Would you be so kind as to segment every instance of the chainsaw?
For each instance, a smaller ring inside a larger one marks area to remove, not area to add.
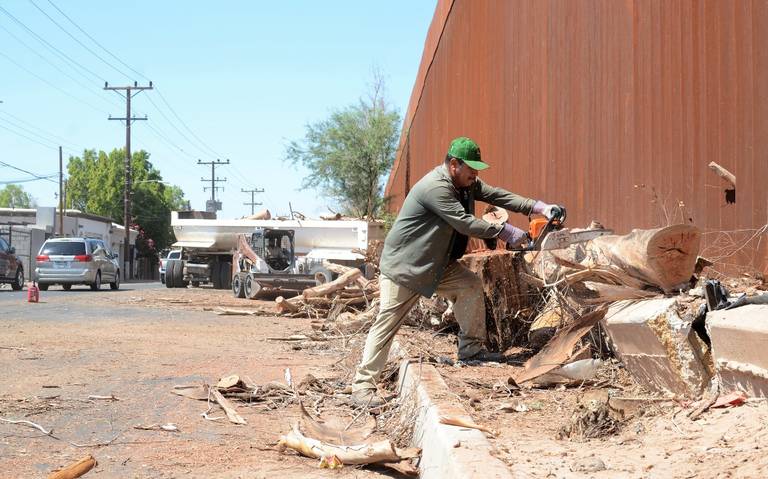
[[[585,242],[606,235],[613,234],[612,230],[602,228],[578,229],[564,228],[565,214],[550,219],[538,217],[534,218],[529,217],[529,226],[527,234],[527,241],[521,246],[508,249],[512,251],[535,251],[565,249],[573,244]],[[508,216],[506,210],[494,207],[486,212],[483,217],[486,221],[498,224],[505,223]]]

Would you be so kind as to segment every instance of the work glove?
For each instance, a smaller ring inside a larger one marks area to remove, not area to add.
[[[532,209],[532,213],[540,214],[544,215],[547,219],[553,219],[564,220],[566,216],[566,210],[564,206],[553,204],[548,204],[541,201],[536,201]]]
[[[528,234],[523,230],[504,222],[503,228],[497,237],[509,245],[513,247],[519,246],[522,242],[528,239]]]

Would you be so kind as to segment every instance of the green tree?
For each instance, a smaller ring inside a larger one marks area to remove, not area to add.
[[[140,230],[138,245],[140,255],[151,255],[156,250],[164,248],[173,243],[173,235],[170,225],[170,211],[181,209],[184,204],[184,195],[179,187],[164,184],[160,173],[149,160],[150,154],[142,150],[132,154],[131,164],[132,170],[132,224]],[[82,157],[70,157],[68,165],[67,201],[69,206],[87,212],[111,218],[118,223],[123,224],[124,149],[114,149],[108,155],[105,151],[85,150]]]
[[[20,186],[12,184],[9,184],[0,190],[0,207],[11,208],[32,208],[36,206],[36,200]]]
[[[302,187],[317,188],[338,203],[344,213],[359,217],[375,218],[380,212],[384,203],[383,192],[383,179],[392,167],[396,151],[399,134],[400,114],[395,108],[390,107],[384,96],[384,83],[379,75],[375,75],[374,81],[367,98],[361,98],[358,103],[333,112],[329,118],[306,126],[305,138],[289,142],[284,159],[296,165],[302,165],[310,172],[303,180]]]

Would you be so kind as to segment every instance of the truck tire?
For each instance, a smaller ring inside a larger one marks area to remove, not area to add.
[[[259,294],[261,290],[261,286],[252,275],[248,274],[245,279],[244,285],[245,295],[248,299],[256,299]]]
[[[214,289],[222,289],[221,285],[220,270],[220,263],[215,262],[210,265],[210,280],[213,285]]]
[[[187,283],[184,280],[183,275],[184,263],[179,260],[173,260],[174,266],[172,273],[173,273],[173,287],[179,288],[186,287]],[[168,281],[168,278],[165,279]]]
[[[165,281],[165,286],[168,288],[175,288],[174,281],[174,277],[173,273],[175,268],[175,260],[169,260],[166,262]]]
[[[246,298],[244,282],[246,274],[241,272],[235,275],[232,280],[232,287],[233,293],[236,298]]]
[[[231,287],[232,277],[231,272],[232,268],[230,262],[224,262],[220,264],[220,283],[222,289],[230,289]]]

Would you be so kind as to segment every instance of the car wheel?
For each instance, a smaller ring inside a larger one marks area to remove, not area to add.
[[[232,280],[232,288],[234,296],[238,298],[244,298],[246,297],[244,285],[244,281],[245,273],[237,273]]]
[[[220,263],[214,262],[210,268],[210,278],[213,285],[214,289],[223,289],[221,283],[221,267]]]
[[[113,290],[118,290],[120,285],[120,271],[118,270],[117,269],[114,282],[110,282],[110,289]]]
[[[192,281],[191,283],[192,287],[197,288],[200,286],[200,282],[198,281]]]
[[[261,285],[257,282],[253,276],[249,274],[245,277],[244,286],[245,294],[248,299],[256,299],[256,298],[261,290]]]
[[[184,280],[183,273],[183,262],[180,260],[173,260],[172,280],[173,286],[171,287],[179,288],[186,287],[187,285]],[[166,277],[166,281],[168,281],[168,277]],[[168,274],[166,271],[166,275]]]
[[[21,268],[17,268],[17,270],[14,282],[11,285],[13,290],[17,291],[22,289],[24,285],[24,274],[22,269]]]
[[[174,262],[170,259],[166,264],[166,269],[164,277],[165,279],[165,284],[167,288],[172,288],[175,286],[173,280]]]
[[[72,284],[63,284],[62,286],[63,290],[67,291],[71,290],[72,286]]]
[[[47,291],[49,287],[49,284],[43,283],[38,283],[38,289],[41,291]]]
[[[163,274],[161,274],[160,277],[161,284],[165,284],[165,275]]]
[[[94,280],[90,285],[90,289],[94,291],[96,291],[100,290],[101,286],[101,275],[100,271],[97,271],[96,276]]]

